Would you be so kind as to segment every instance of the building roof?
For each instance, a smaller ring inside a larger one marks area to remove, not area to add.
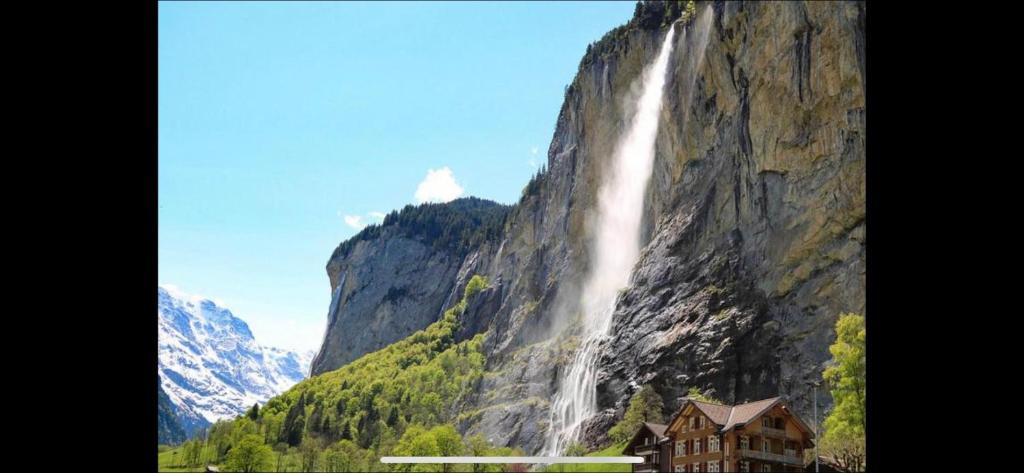
[[[782,397],[774,397],[768,399],[737,405],[732,407],[727,421],[720,424],[724,426],[722,431],[728,431],[734,427],[744,425],[755,419],[780,401]]]
[[[756,419],[774,406],[783,401],[782,397],[778,396],[762,400],[732,406],[712,403],[686,398],[678,411],[669,422],[669,426],[681,415],[688,405],[692,405],[700,411],[724,432],[744,425]],[[793,412],[784,406],[786,410],[796,421],[813,439],[813,431]]]
[[[657,424],[648,422],[644,422],[648,429],[655,433],[659,438],[665,437],[665,432],[667,429],[667,425]]]
[[[733,409],[733,407],[724,405],[705,402],[694,400],[690,401],[714,423],[718,425],[726,425]]]
[[[625,448],[627,449],[632,446],[639,439],[642,432],[646,429],[655,434],[657,443],[669,440],[665,435],[668,425],[657,424],[648,422],[643,422],[642,427],[638,430],[627,444]]]

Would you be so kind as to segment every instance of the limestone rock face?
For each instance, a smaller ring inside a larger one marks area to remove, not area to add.
[[[427,245],[409,238],[397,237],[367,241],[360,241],[346,260],[331,268],[337,276],[339,285],[335,286],[326,340],[344,339],[344,343],[326,343],[314,361],[312,370],[315,375],[328,370],[324,367],[340,367],[364,354],[393,343],[437,320],[446,298],[451,291],[461,262],[446,252],[437,252]],[[423,284],[423,277],[438,284]]]
[[[780,395],[790,395],[798,412],[810,413],[810,381],[819,379],[836,319],[841,312],[865,312],[865,128],[863,46],[864,5],[857,3],[823,2],[728,2],[713,5],[713,25],[700,68],[690,89],[677,73],[673,94],[690,100],[674,100],[658,142],[658,158],[671,181],[653,192],[666,195],[660,208],[652,209],[654,237],[645,249],[630,288],[624,293],[615,312],[613,334],[604,353],[599,391],[600,405],[619,410],[636,385],[653,382],[671,409],[678,407],[677,398],[693,385],[731,403]],[[828,393],[821,392],[820,404],[829,405]]]
[[[612,330],[600,356],[598,398],[602,412],[587,424],[583,441],[594,445],[620,416],[633,393],[643,384],[652,384],[664,399],[668,415],[680,406],[678,399],[692,386],[730,403],[787,394],[799,414],[810,414],[810,380],[819,380],[839,313],[865,311],[865,150],[864,4],[859,2],[737,2],[699,3],[676,37],[656,146],[655,164],[645,204],[642,255],[615,308]],[[460,430],[537,453],[547,437],[548,408],[578,341],[579,289],[590,260],[587,229],[596,208],[595,197],[635,103],[642,69],[653,60],[670,23],[683,13],[675,2],[643,3],[635,18],[590,47],[566,95],[548,153],[547,171],[527,187],[520,202],[507,212],[501,237],[457,258],[408,242],[361,241],[345,263],[328,268],[343,304],[330,325],[349,328],[328,333],[322,357],[334,368],[363,349],[396,340],[404,328],[435,320],[469,275],[486,275],[492,286],[466,309],[462,336],[485,332],[489,368],[476,396],[456,417]],[[357,350],[327,348],[335,338],[348,334]],[[383,301],[391,288],[404,291],[402,300]],[[819,407],[831,405],[827,392],[819,390]],[[350,331],[373,326],[366,336]]]
[[[442,207],[442,213],[417,212],[412,223],[398,223],[397,213],[387,217],[384,225],[372,228],[347,242],[335,252],[326,266],[332,290],[326,334],[321,349],[313,361],[311,370],[314,375],[337,369],[365,354],[377,350],[406,337],[434,322],[456,301],[468,280],[475,274],[484,274],[483,264],[491,245],[484,243],[471,248],[452,237],[448,238],[451,244],[439,244],[445,237],[434,230],[451,227],[444,219],[448,212],[471,216],[454,226],[472,233],[476,228],[464,228],[476,222],[475,215],[493,215],[498,229],[508,207],[478,199],[460,199],[447,204],[430,204]]]

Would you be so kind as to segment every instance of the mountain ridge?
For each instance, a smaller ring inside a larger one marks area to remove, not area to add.
[[[258,344],[247,324],[227,309],[210,300],[187,295],[162,285],[158,290],[158,326],[160,394],[173,409],[174,418],[187,437],[217,421],[239,415],[255,403],[262,403],[289,388],[307,376],[312,352],[304,354]]]

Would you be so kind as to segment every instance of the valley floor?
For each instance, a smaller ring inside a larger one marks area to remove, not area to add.
[[[630,465],[624,464],[589,464],[573,465],[553,465],[539,471],[547,473],[626,473],[631,471]],[[158,472],[205,472],[205,465],[190,467],[183,466],[179,458],[184,454],[180,446],[158,453]],[[589,453],[585,456],[618,456],[623,455],[624,444],[616,444],[602,450]],[[287,455],[284,459],[284,467],[281,471],[301,471],[301,465],[298,455]],[[275,463],[277,459],[275,454]]]
[[[563,465],[552,465],[541,471],[548,473],[615,473],[620,472],[625,473],[631,471],[631,465],[627,464],[567,464]],[[585,455],[589,457],[598,456],[623,456],[623,450],[626,444],[616,444],[601,450],[589,453]]]

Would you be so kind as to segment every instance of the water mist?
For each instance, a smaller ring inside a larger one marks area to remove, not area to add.
[[[578,437],[583,422],[596,413],[596,360],[599,344],[608,336],[618,291],[627,286],[631,271],[639,256],[644,197],[651,177],[666,74],[675,34],[674,24],[668,31],[655,61],[643,71],[641,93],[631,122],[616,147],[613,159],[597,195],[597,212],[592,231],[591,264],[581,292],[582,328],[581,343],[562,379],[550,411],[549,435],[545,449],[548,455],[561,455],[568,444]]]

